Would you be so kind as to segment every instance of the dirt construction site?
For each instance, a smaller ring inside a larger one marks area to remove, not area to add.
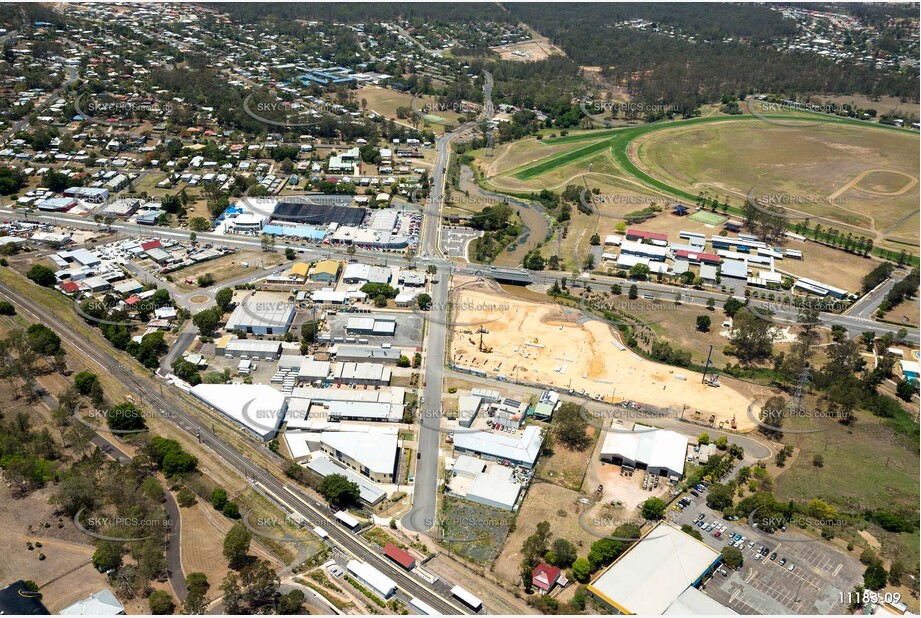
[[[727,424],[735,417],[738,431],[746,431],[755,428],[746,412],[751,400],[728,386],[712,387],[701,383],[701,374],[647,360],[624,348],[615,330],[605,322],[587,318],[582,312],[553,304],[523,301],[483,284],[465,286],[455,292],[456,312],[450,353],[454,365],[461,369],[485,372],[488,377],[538,384],[612,403],[627,400],[684,411],[686,417],[698,412],[705,418],[715,415],[715,425],[724,420]]]

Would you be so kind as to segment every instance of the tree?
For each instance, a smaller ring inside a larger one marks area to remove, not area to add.
[[[30,348],[38,354],[46,356],[54,356],[61,348],[61,339],[53,330],[42,324],[31,324],[26,331],[26,340]]]
[[[113,569],[117,569],[121,566],[124,549],[121,542],[109,540],[102,540],[97,544],[96,549],[92,557],[92,562],[94,567],[101,572],[105,572]]]
[[[629,287],[628,292],[628,297],[630,300],[634,300],[638,298],[638,289],[636,285],[637,284],[633,284]]]
[[[243,568],[240,574],[240,584],[242,600],[247,604],[249,613],[258,614],[266,613],[275,607],[280,582],[272,566],[265,560],[259,559]]]
[[[562,444],[574,451],[583,451],[592,443],[592,439],[587,433],[587,423],[580,413],[579,409],[575,404],[564,403],[556,413],[553,420],[554,434]]]
[[[696,327],[698,331],[705,332],[709,332],[711,324],[711,320],[710,316],[704,315],[699,315],[696,319]]]
[[[663,500],[655,497],[646,500],[642,506],[642,513],[644,518],[648,520],[657,520],[662,518],[665,512],[666,504]]]
[[[723,562],[729,567],[733,569],[737,569],[741,567],[744,561],[744,557],[741,551],[735,547],[725,546],[721,551]]]
[[[74,383],[78,391],[83,395],[89,395],[98,381],[97,375],[87,371],[82,371],[74,375]]]
[[[186,508],[193,506],[196,502],[196,496],[194,492],[184,486],[177,494],[177,502],[179,506]]]
[[[208,336],[212,335],[219,324],[223,315],[223,311],[217,307],[203,310],[198,312],[193,318],[193,324],[199,329],[201,336]]]
[[[713,483],[708,490],[706,500],[707,506],[715,510],[723,511],[732,506],[734,490],[731,486],[718,483]]]
[[[562,538],[557,538],[552,545],[552,551],[554,558],[553,565],[562,568],[567,568],[571,566],[577,558],[577,551],[575,546],[569,541]]]
[[[426,293],[422,293],[416,297],[416,301],[419,308],[423,310],[427,310],[431,308],[432,304],[432,299],[430,295]]]
[[[175,608],[175,604],[171,595],[167,592],[163,590],[154,590],[148,599],[151,614],[156,615],[167,615],[172,614]]]
[[[708,298],[707,303],[706,301],[706,306],[708,310],[713,311],[715,306],[715,300],[712,298]]]
[[[211,498],[211,503],[214,508],[219,511],[223,509],[228,500],[228,495],[225,489],[218,487],[212,491]]]
[[[276,614],[281,615],[296,615],[302,613],[305,600],[305,595],[301,590],[295,589],[279,597],[276,609]]]
[[[44,265],[36,264],[27,272],[26,276],[36,284],[45,287],[52,287],[56,282],[56,278],[54,273],[51,269]]]
[[[210,222],[206,218],[202,217],[193,217],[189,222],[189,229],[195,232],[203,232],[209,230],[211,226]]]
[[[543,557],[547,553],[549,541],[551,535],[549,522],[542,521],[537,524],[536,531],[525,539],[522,545],[522,563],[527,568],[529,573]]]
[[[730,338],[736,356],[744,363],[749,363],[770,357],[772,353],[772,347],[774,335],[771,321],[755,314],[748,310],[741,310],[735,315]]]
[[[226,312],[230,307],[232,303],[233,291],[231,288],[221,288],[215,295],[215,300],[218,308],[220,308],[222,312]]]
[[[290,247],[286,247],[285,252],[284,252],[286,260],[290,261],[295,259],[296,257],[296,253],[294,249]]]
[[[580,557],[574,561],[572,567],[573,577],[581,583],[587,582],[591,573],[591,566],[589,562],[586,558]]]
[[[913,396],[918,393],[918,382],[913,380],[902,380],[897,384],[896,393],[899,398],[909,403],[911,403]]]
[[[205,574],[201,572],[194,572],[186,575],[186,585],[190,594],[205,595],[209,589],[210,585]]]
[[[230,614],[244,614],[243,597],[239,578],[234,572],[229,572],[225,577],[221,585],[222,599],[224,607],[224,611]]]
[[[603,538],[594,542],[591,547],[588,556],[588,560],[591,566],[591,570],[595,571],[611,563],[619,557],[626,549],[626,545],[621,541],[616,540],[612,538]]]
[[[813,465],[818,468],[824,467],[824,456],[820,453],[816,453],[813,458]]]
[[[707,433],[703,433],[699,435],[698,440],[698,444],[701,445],[707,445],[710,443],[710,439],[708,434]]]
[[[682,531],[687,534],[698,540],[702,540],[702,535],[698,529],[689,524],[684,524],[680,527]]]
[[[397,362],[397,366],[403,368],[410,367],[411,363],[410,359],[406,355],[401,355]]]
[[[3,300],[0,303],[0,315],[12,316],[16,314],[15,307],[9,301]]]
[[[205,574],[200,572],[194,572],[186,575],[186,584],[189,592],[183,604],[183,613],[190,615],[196,615],[203,614],[207,605],[206,595],[210,587],[210,585]]]
[[[230,567],[236,569],[240,568],[245,563],[250,546],[251,540],[251,535],[242,522],[237,522],[228,532],[225,537],[223,545],[223,555],[228,561]]]
[[[728,317],[733,318],[739,310],[741,310],[746,304],[734,297],[729,297],[725,302],[723,306],[724,312]]]
[[[208,287],[214,284],[216,280],[214,276],[210,273],[205,273],[197,277],[197,285],[203,288]]]
[[[317,489],[322,496],[331,504],[339,507],[343,507],[357,502],[360,495],[359,488],[357,484],[347,479],[344,475],[336,474],[332,474],[323,478]]]
[[[866,589],[873,590],[879,590],[885,587],[888,579],[888,574],[884,567],[881,564],[875,563],[868,566],[864,574],[864,585]]]
[[[238,519],[241,517],[238,505],[232,501],[227,501],[224,505],[221,510],[223,515],[230,519]]]
[[[109,409],[106,413],[107,426],[114,431],[136,432],[146,428],[146,422],[142,412],[132,402],[124,402]]]

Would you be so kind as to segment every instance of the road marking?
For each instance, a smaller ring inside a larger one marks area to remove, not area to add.
[[[843,563],[839,563],[832,573],[833,576],[837,576],[840,571],[843,567]]]

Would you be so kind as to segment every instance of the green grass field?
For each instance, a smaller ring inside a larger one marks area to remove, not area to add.
[[[774,492],[777,499],[803,501],[819,497],[844,512],[858,514],[866,510],[887,509],[917,511],[919,500],[918,426],[908,418],[886,420],[861,412],[852,427],[845,427],[830,418],[806,422],[827,430],[811,434],[787,434],[783,441],[800,449],[800,453],[794,464],[777,478]],[[885,555],[902,558],[908,565],[919,565],[918,534],[890,533],[870,524],[868,530],[882,542]],[[820,453],[825,461],[822,468],[813,465],[813,458]],[[794,420],[790,422],[791,427],[799,427]]]
[[[691,219],[707,225],[720,225],[729,219],[727,217],[703,210],[690,215],[689,218]]]

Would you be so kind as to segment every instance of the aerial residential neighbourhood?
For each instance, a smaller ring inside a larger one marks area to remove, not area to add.
[[[921,381],[919,3],[623,3],[293,3],[115,2],[0,3],[0,519],[6,559],[0,562],[0,615],[915,615],[919,613],[919,385]]]

